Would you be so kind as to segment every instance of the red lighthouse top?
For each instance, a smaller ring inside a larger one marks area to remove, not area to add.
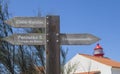
[[[100,49],[104,49],[98,44],[100,43],[98,43],[94,50]]]
[[[101,57],[105,56],[104,55],[103,49],[98,43],[97,45],[94,49],[94,56]]]

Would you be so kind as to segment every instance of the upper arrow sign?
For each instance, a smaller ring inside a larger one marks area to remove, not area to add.
[[[61,34],[60,38],[61,36],[61,44],[64,45],[88,45],[96,42],[100,40],[100,39],[95,36],[94,36],[90,34]]]
[[[46,26],[46,18],[44,17],[15,17],[11,19],[5,21],[5,23],[14,27],[18,27],[27,28],[45,28]]]
[[[7,41],[7,42],[12,44],[15,45],[45,45],[46,41],[45,37],[46,39],[45,34],[33,33],[29,33],[27,34],[13,34],[12,36],[8,36],[8,37],[2,39],[2,40]]]

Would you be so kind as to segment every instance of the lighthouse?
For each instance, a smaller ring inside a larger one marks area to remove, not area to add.
[[[104,57],[104,54],[103,49],[98,43],[97,45],[94,49],[94,56],[99,57]]]

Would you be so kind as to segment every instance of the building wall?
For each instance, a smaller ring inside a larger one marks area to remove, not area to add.
[[[86,58],[78,54],[76,56],[75,54],[75,58],[74,56],[65,66],[66,70],[65,68],[65,73],[67,68],[71,66],[72,67],[73,66],[75,66],[75,68],[73,67],[74,68],[71,72],[71,73],[68,74],[70,74],[84,72],[97,71],[101,71],[101,74],[111,74],[111,67],[109,66],[107,66],[98,62],[95,61],[88,58]],[[67,73],[66,73],[66,74],[67,74]]]
[[[111,67],[103,64],[98,64],[100,65],[99,69],[101,73],[102,74],[112,74],[111,71]]]
[[[112,74],[120,74],[120,68],[112,68]]]

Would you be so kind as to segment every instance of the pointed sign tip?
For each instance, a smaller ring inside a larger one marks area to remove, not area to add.
[[[5,20],[4,23],[7,24],[7,20]]]
[[[5,24],[9,25],[13,24],[11,19],[7,20],[4,21]]]

